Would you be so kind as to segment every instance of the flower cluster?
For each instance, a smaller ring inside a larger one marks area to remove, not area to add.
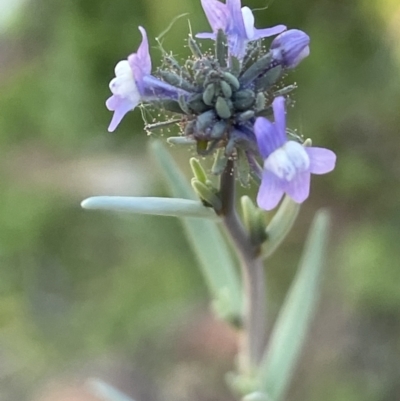
[[[309,38],[306,33],[295,29],[287,30],[283,25],[262,29],[255,29],[253,12],[247,7],[241,7],[241,0],[226,0],[225,4],[218,0],[200,0],[213,32],[196,34],[196,38],[214,40],[214,52],[203,52],[193,37],[189,36],[188,43],[193,55],[182,65],[172,56],[163,51],[162,67],[153,72],[146,31],[141,26],[142,41],[137,52],[117,64],[114,79],[109,83],[113,95],[106,101],[107,108],[115,113],[108,130],[113,132],[126,114],[140,104],[158,108],[175,118],[146,126],[148,130],[163,127],[168,124],[175,124],[180,127],[182,136],[196,144],[197,152],[202,155],[211,155],[222,160],[233,158],[239,163],[244,162],[252,173],[262,179],[258,200],[259,207],[272,210],[285,192],[297,202],[302,202],[308,197],[310,173],[322,174],[334,168],[334,153],[324,149],[304,147],[299,141],[287,139],[284,117],[284,96],[294,89],[294,85],[282,87],[280,80],[287,70],[294,69],[309,53]],[[276,35],[268,49],[263,45],[261,39]],[[270,116],[273,108],[276,123],[271,123],[265,118]],[[265,159],[263,168],[256,162],[260,156]],[[218,174],[223,169],[216,169],[213,173]]]

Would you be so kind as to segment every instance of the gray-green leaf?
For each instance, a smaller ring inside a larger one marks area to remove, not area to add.
[[[226,242],[215,222],[199,219],[186,218],[181,220],[187,235],[188,239],[198,259],[207,283],[214,300],[218,300],[222,296],[219,304],[227,305],[222,317],[229,320],[236,322],[241,319],[242,309],[242,300],[241,287],[236,266]],[[155,158],[159,164],[173,196],[181,198],[197,199],[187,179],[182,173],[175,162],[161,142],[155,141],[150,145]]]
[[[313,222],[298,271],[284,302],[271,336],[270,340],[259,369],[259,378],[260,390],[269,395],[273,401],[281,401],[290,382],[292,374],[304,343],[319,296],[321,272],[327,243],[329,220],[329,214],[325,211],[319,211],[316,215]]]
[[[80,205],[85,209],[114,211],[167,216],[186,217],[207,218],[205,219],[217,220],[219,219],[215,212],[209,208],[205,207],[200,201],[176,198],[144,197],[130,197],[108,196],[99,196],[86,199]]]

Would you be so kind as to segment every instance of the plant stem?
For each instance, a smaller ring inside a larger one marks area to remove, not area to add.
[[[250,241],[250,237],[239,218],[235,206],[236,194],[234,168],[234,160],[229,160],[225,169],[221,176],[220,187],[220,193],[222,205],[222,209],[219,213],[222,218],[223,223],[238,253],[242,270],[244,298],[243,329],[239,352],[240,360],[240,368],[243,374],[252,374],[258,366],[264,350],[266,329],[266,309],[264,268],[262,260],[260,256],[260,246],[255,247]]]

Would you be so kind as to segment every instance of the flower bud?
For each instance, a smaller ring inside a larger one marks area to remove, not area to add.
[[[223,75],[224,80],[230,85],[233,89],[238,90],[240,86],[240,83],[238,79],[232,74],[228,72],[224,72]]]
[[[236,92],[235,97],[234,95],[233,103],[236,110],[242,111],[246,111],[251,108],[254,104],[255,100],[255,94],[252,90],[248,89],[246,89]]]
[[[211,84],[208,84],[203,93],[202,97],[203,101],[206,105],[210,106],[213,104],[215,92],[216,92],[215,84]]]
[[[310,39],[308,35],[302,31],[294,29],[283,32],[273,40],[270,48],[273,55],[273,59],[289,70],[290,69],[295,68],[304,58],[308,56],[310,51],[309,46]]]
[[[205,206],[209,207],[213,207],[215,211],[220,211],[222,207],[221,199],[218,196],[215,189],[208,186],[195,178],[192,178],[191,183],[192,187],[201,200]]]
[[[225,98],[227,99],[231,98],[232,94],[232,90],[230,86],[227,82],[223,81],[221,81],[220,84],[221,90]]]
[[[230,118],[232,114],[231,111],[230,107],[228,103],[225,98],[219,97],[218,97],[216,102],[215,109],[219,117],[225,119]]]

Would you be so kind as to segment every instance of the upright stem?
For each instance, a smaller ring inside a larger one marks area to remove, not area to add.
[[[234,160],[229,160],[225,169],[221,176],[220,189],[222,208],[220,213],[224,225],[238,253],[241,265],[243,280],[244,300],[243,331],[240,346],[240,367],[243,373],[251,374],[259,364],[264,350],[266,329],[265,281],[263,264],[260,255],[260,248],[255,246],[251,243],[249,235],[243,226],[238,216],[235,206],[235,195],[236,191],[235,187]]]

